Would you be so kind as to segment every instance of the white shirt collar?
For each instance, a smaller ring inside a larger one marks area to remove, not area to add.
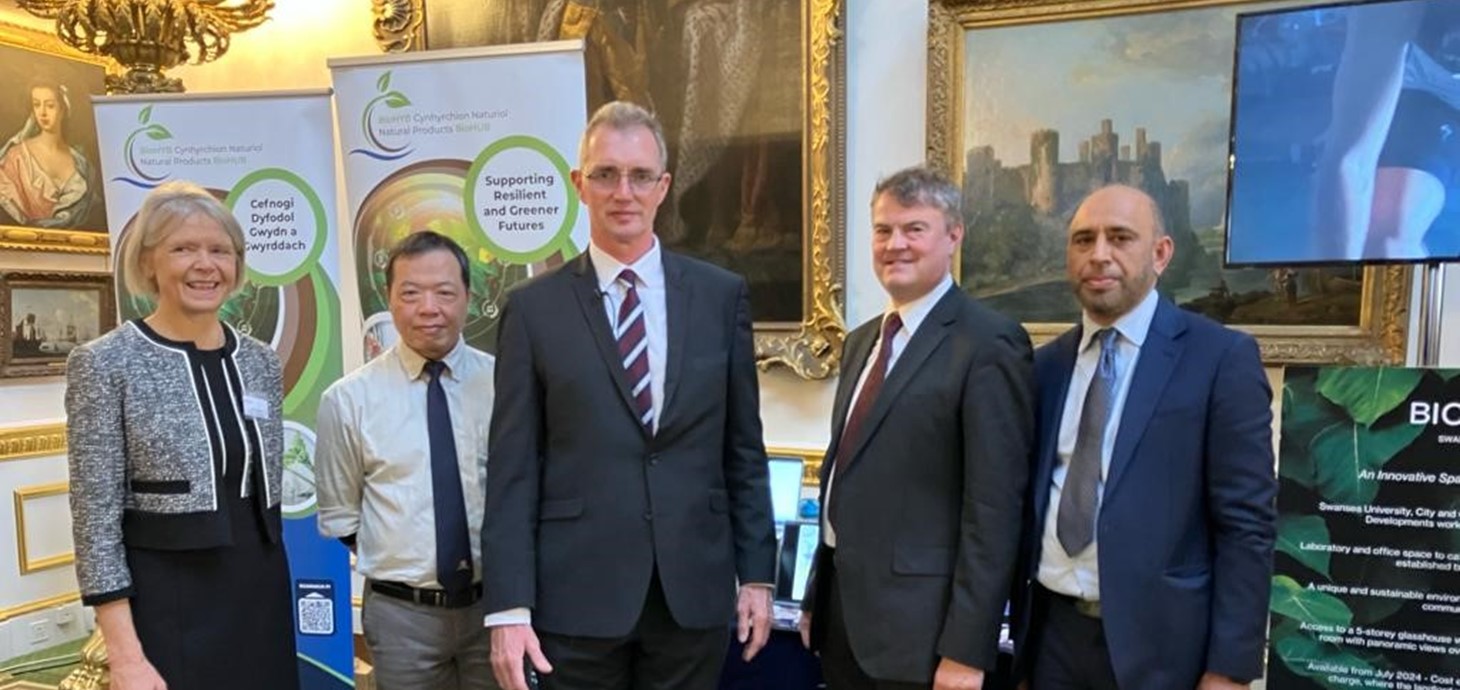
[[[652,247],[631,265],[625,265],[590,240],[588,251],[597,277],[600,290],[606,293],[617,280],[620,273],[626,268],[634,271],[643,287],[648,288],[662,287],[664,283],[664,273],[661,248],[658,239],[654,237]]]
[[[1138,348],[1142,346],[1147,336],[1157,308],[1159,297],[1157,290],[1153,287],[1143,300],[1133,309],[1117,319],[1110,327],[1115,329],[1119,334]],[[1087,311],[1082,316],[1083,329],[1078,352],[1084,352],[1093,340],[1097,331],[1106,327],[1093,322]]]
[[[420,378],[427,360],[424,356],[412,349],[402,340],[395,345],[396,353],[408,377],[412,380]],[[458,373],[462,364],[466,346],[463,339],[459,337],[457,343],[452,349],[442,360],[446,366],[446,375],[454,380],[459,378]]]
[[[898,312],[902,322],[902,330],[909,336],[915,333],[917,329],[933,308],[944,295],[954,286],[951,274],[946,274],[940,282],[932,289],[920,297],[904,304],[899,307],[889,304],[884,317],[894,311]]]

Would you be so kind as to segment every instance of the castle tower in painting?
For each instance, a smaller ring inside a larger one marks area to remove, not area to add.
[[[1059,134],[1056,130],[1044,129],[1034,133],[1031,138],[1030,158],[1031,162],[1031,183],[1028,197],[1030,203],[1038,213],[1054,213],[1058,207],[1060,195],[1059,182]]]
[[[1100,125],[1100,132],[1092,137],[1090,141],[1091,155],[1090,165],[1093,176],[1094,188],[1118,181],[1118,168],[1119,136],[1113,132],[1113,121],[1109,119],[1102,119]]]
[[[1062,216],[1072,211],[1085,194],[1106,184],[1121,183],[1142,189],[1158,201],[1173,225],[1188,225],[1189,190],[1186,182],[1168,180],[1163,167],[1161,143],[1150,139],[1146,128],[1135,128],[1133,144],[1121,145],[1112,120],[1100,120],[1098,133],[1078,140],[1076,162],[1059,161],[1061,132],[1051,129],[1042,129],[1030,134],[1029,145],[1030,162],[1027,166],[1005,167],[991,146],[973,146],[965,154],[964,196],[970,218],[979,211],[991,209],[1002,204],[1027,205],[1038,215]]]

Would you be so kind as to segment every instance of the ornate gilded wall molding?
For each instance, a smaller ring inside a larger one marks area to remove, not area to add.
[[[807,170],[810,227],[805,239],[803,276],[808,283],[803,308],[804,319],[799,329],[782,332],[760,327],[756,340],[756,361],[761,370],[783,365],[804,379],[824,379],[837,373],[846,330],[843,318],[843,265],[845,253],[844,200],[842,181],[846,179],[844,151],[845,113],[845,47],[839,23],[841,0],[809,0],[807,7],[806,72]]]
[[[421,48],[423,43],[424,0],[371,0],[373,15],[373,34],[382,52],[404,52]]]
[[[0,462],[39,456],[63,455],[67,450],[66,429],[64,422],[40,425],[0,428]]]
[[[32,500],[57,496],[63,496],[69,493],[69,483],[65,481],[17,487],[13,490],[14,519],[16,532],[16,553],[20,574],[25,575],[38,571],[68,565],[74,562],[74,551],[42,556],[33,556],[28,545],[27,530],[26,503]]]
[[[73,591],[36,600],[0,609],[0,623],[22,615],[75,602],[80,600],[80,593]]]

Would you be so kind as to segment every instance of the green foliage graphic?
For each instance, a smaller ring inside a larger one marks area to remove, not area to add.
[[[1356,423],[1368,426],[1403,403],[1419,384],[1424,375],[1424,370],[1399,368],[1327,368],[1319,372],[1316,390],[1327,399],[1344,408]]]
[[[1303,543],[1330,544],[1330,536],[1327,526],[1323,518],[1316,516],[1307,516],[1297,517],[1283,516],[1278,521],[1276,549],[1280,552],[1287,554],[1310,569],[1321,574],[1326,578],[1331,578],[1329,569],[1331,556],[1330,552],[1305,550],[1301,547]]]
[[[1310,448],[1313,438],[1324,429],[1340,421],[1348,421],[1344,411],[1318,394],[1315,389],[1315,376],[1313,370],[1296,370],[1285,377],[1282,393],[1283,398],[1279,473],[1282,477],[1309,489],[1316,487],[1316,471]]]
[[[1380,485],[1374,478],[1364,478],[1365,473],[1376,471],[1421,435],[1424,427],[1402,424],[1376,430],[1354,422],[1342,422],[1330,426],[1314,438],[1311,447],[1319,492],[1328,500],[1350,504],[1363,504],[1373,501]]]
[[[1284,575],[1273,576],[1271,590],[1271,610],[1275,613],[1288,617],[1300,623],[1321,628],[1344,629],[1348,628],[1352,621],[1352,613],[1346,604],[1337,597],[1314,589],[1305,588],[1294,579]]]
[[[1292,672],[1310,679],[1328,690],[1350,689],[1354,688],[1380,690],[1393,687],[1373,677],[1374,667],[1365,660],[1334,645],[1318,641],[1304,632],[1296,632],[1280,639],[1274,634],[1274,648],[1277,655]],[[1335,668],[1346,669],[1347,673],[1331,680]]]

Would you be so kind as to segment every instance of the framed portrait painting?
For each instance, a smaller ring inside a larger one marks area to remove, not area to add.
[[[1402,266],[1234,269],[1224,266],[1231,102],[1237,13],[1318,3],[1258,0],[1097,0],[1076,3],[1048,0],[930,0],[928,156],[954,174],[964,190],[966,235],[959,267],[963,289],[1024,323],[1036,341],[1049,340],[1079,320],[1080,308],[1065,280],[1066,225],[1082,197],[1103,185],[1119,183],[1143,189],[1159,204],[1177,251],[1157,288],[1177,305],[1255,334],[1267,363],[1399,363],[1405,357],[1410,271]]]
[[[376,36],[384,50],[442,49],[568,39],[584,40],[588,110],[612,100],[630,100],[653,110],[665,127],[672,187],[656,217],[655,231],[666,248],[725,267],[747,277],[756,329],[757,359],[762,368],[783,365],[805,378],[823,378],[835,372],[844,330],[841,313],[842,254],[841,221],[842,42],[837,40],[841,0],[766,1],[762,0],[510,0],[485,4],[471,0],[397,0],[377,2]]]
[[[0,341],[0,378],[60,375],[64,373],[66,360],[71,350],[109,331],[116,326],[116,308],[111,276],[103,274],[19,272],[2,272],[0,276],[0,324],[4,324],[4,334]]]
[[[64,47],[56,37],[0,22],[0,248],[105,253],[109,248],[92,97],[104,93],[105,62]]]

